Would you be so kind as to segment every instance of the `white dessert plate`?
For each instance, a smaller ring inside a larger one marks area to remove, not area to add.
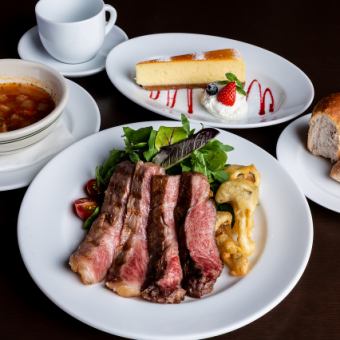
[[[70,90],[69,101],[66,106],[66,109],[61,118],[61,124],[64,124],[74,141],[77,141],[99,131],[101,118],[97,104],[90,94],[80,86],[71,80],[66,80]],[[40,157],[38,161],[27,162],[27,165],[5,170],[0,169],[0,191],[10,190],[26,186],[31,182],[34,177],[55,154],[50,154],[49,156],[44,158]],[[21,150],[14,155],[18,157],[26,157],[25,153],[30,152],[28,148],[34,148],[38,146],[37,144]],[[45,143],[44,139],[38,143]],[[69,145],[68,144],[64,146],[64,148]]]
[[[297,67],[285,59],[264,49],[242,42],[225,38],[198,34],[176,33],[168,33],[143,36],[135,38],[121,44],[113,49],[107,57],[106,68],[109,77],[118,90],[134,102],[150,110],[166,117],[179,120],[181,113],[187,113],[188,119],[213,126],[227,128],[254,128],[277,124],[293,118],[300,114],[308,108],[314,97],[314,88],[308,77]],[[147,91],[138,86],[134,81],[135,73],[135,64],[141,60],[188,53],[218,49],[233,48],[239,50],[245,60],[247,73],[247,78],[245,89],[249,89],[252,82],[256,79],[249,91],[248,102],[249,108],[247,118],[242,120],[234,121],[223,121],[210,114],[200,103],[200,96],[203,90],[199,89],[193,90],[191,99],[191,92],[184,89],[176,91]],[[269,90],[273,93],[273,112],[270,112],[271,99]],[[261,112],[261,104],[264,100],[265,113]],[[191,106],[192,101],[192,113],[189,113]]]
[[[138,298],[122,298],[105,288],[102,283],[89,286],[84,286],[67,265],[69,256],[76,248],[84,236],[80,220],[73,214],[72,201],[84,195],[83,190],[84,183],[95,174],[95,167],[104,161],[112,148],[123,148],[123,131],[121,126],[105,130],[74,144],[59,154],[45,166],[29,187],[23,200],[18,219],[18,238],[21,254],[28,270],[33,279],[43,292],[56,304],[67,313],[87,324],[106,332],[134,339],[195,339],[209,337],[228,332],[243,326],[257,319],[277,305],[293,288],[301,276],[307,264],[312,247],[313,229],[310,210],[305,197],[291,178],[275,159],[265,151],[248,141],[228,132],[222,131],[217,139],[236,147],[230,154],[229,162],[243,164],[255,163],[261,173],[262,182],[260,204],[256,211],[254,237],[258,248],[251,260],[252,268],[248,275],[241,279],[229,276],[225,268],[217,281],[212,293],[200,299],[186,298],[182,303],[175,305],[162,305],[148,302]],[[178,122],[158,121],[129,124],[134,129],[151,125],[157,129],[160,125],[178,126]],[[200,124],[193,124],[196,129],[200,129]]]
[[[281,134],[278,140],[276,152],[278,160],[286,170],[290,173],[297,184],[308,198],[322,206],[334,211],[340,213],[340,184],[334,180],[330,178],[329,174],[331,169],[331,164],[330,160],[311,154],[306,147],[307,143],[308,124],[312,114],[308,114],[297,119],[288,125]]]
[[[105,67],[106,58],[110,50],[122,42],[128,40],[128,37],[124,31],[118,26],[114,26],[110,32],[106,36],[103,44],[97,55],[89,61],[78,64],[69,64],[61,62],[55,59],[46,51],[41,42],[39,36],[37,26],[35,26],[25,33],[21,38],[18,44],[18,55],[23,59],[42,63],[50,66],[57,70],[65,76],[74,77],[79,77],[88,76],[102,71]]]

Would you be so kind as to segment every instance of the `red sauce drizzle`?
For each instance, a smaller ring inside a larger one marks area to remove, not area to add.
[[[265,107],[265,101],[267,92],[268,93],[271,99],[271,102],[269,107],[269,111],[272,112],[274,111],[274,98],[272,92],[269,88],[266,88],[265,92],[264,90],[263,99],[263,104],[264,102],[263,106]]]
[[[176,91],[175,89],[171,98],[170,93],[171,90],[167,90],[167,101],[166,106],[171,107],[169,108],[173,108],[175,106],[176,102],[177,92],[177,88]]]
[[[193,90],[191,89],[187,89],[187,98],[188,110],[187,112],[192,114],[193,112]]]
[[[271,99],[271,102],[269,107],[269,111],[272,112],[274,111],[274,98],[271,90],[269,89],[271,88],[266,88],[262,96],[262,87],[258,80],[256,79],[254,79],[250,84],[248,87],[247,92],[247,99],[255,82],[256,83],[257,83],[259,91],[260,104],[259,115],[264,115],[265,113],[265,106],[266,94],[268,93]]]
[[[158,99],[160,95],[160,91],[155,91],[156,92],[154,95],[154,91],[152,91],[151,91],[149,95],[149,99],[150,98],[154,100],[157,100]]]
[[[167,90],[167,100],[166,105],[168,108],[170,101],[170,90]]]
[[[172,101],[171,108],[173,108],[175,106],[176,102],[177,93],[177,89],[176,89],[173,96]]]
[[[176,103],[177,94],[178,90],[177,89],[173,90],[172,95],[170,91],[172,91],[172,90],[167,90],[167,95],[166,106],[171,108],[175,108],[174,107]],[[193,113],[193,108],[192,93],[192,89],[187,89],[187,95],[188,109],[188,113]],[[150,91],[149,96],[149,98],[155,100],[159,99],[160,95],[160,91]]]
[[[262,93],[262,87],[260,83],[256,78],[249,84],[247,91],[247,99],[255,83],[257,84],[259,92],[260,105],[258,115],[265,115],[266,101],[267,93],[269,96],[271,101],[269,107],[269,112],[274,112],[274,106],[275,104],[273,95],[271,89],[267,87]],[[166,107],[174,108],[176,104],[177,92],[179,91],[176,89],[174,90],[167,90],[167,94]],[[193,89],[187,89],[187,99],[188,113],[193,114]],[[160,90],[156,91],[150,91],[149,98],[155,100],[159,99],[160,95]]]

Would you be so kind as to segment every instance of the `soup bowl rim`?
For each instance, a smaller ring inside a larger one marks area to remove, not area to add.
[[[55,100],[55,107],[51,112],[41,119],[36,122],[25,127],[5,132],[0,132],[0,149],[2,144],[14,143],[38,134],[56,122],[65,109],[69,96],[69,92],[66,80],[58,71],[49,66],[34,62],[18,59],[0,59],[0,79],[5,77],[1,75],[1,65],[8,64],[14,68],[19,64],[28,70],[31,68],[37,68],[41,71],[41,74],[47,74],[55,80],[60,87],[61,93],[59,100]],[[42,88],[47,89],[44,85],[44,79],[33,77],[27,72],[26,74],[23,70],[22,75],[16,75],[12,77],[19,83],[27,83],[27,78],[35,79]],[[56,89],[52,88],[50,89],[53,91]],[[6,76],[11,77],[7,73]]]

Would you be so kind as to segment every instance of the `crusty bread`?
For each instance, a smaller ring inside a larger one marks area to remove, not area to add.
[[[340,182],[340,161],[337,161],[332,167],[330,174],[330,177],[339,182]]]
[[[340,159],[340,93],[334,93],[320,100],[314,108],[309,124],[308,139],[307,146],[310,152],[316,155],[331,159],[332,161],[336,161]]]

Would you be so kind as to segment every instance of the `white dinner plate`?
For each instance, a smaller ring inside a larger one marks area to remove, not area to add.
[[[308,114],[297,119],[287,126],[280,136],[277,145],[277,158],[284,168],[290,173],[307,197],[320,205],[336,212],[340,213],[340,183],[330,178],[329,174],[331,169],[331,164],[330,160],[311,154],[307,148],[307,144],[308,124],[312,114]]]
[[[285,59],[264,49],[242,42],[225,38],[198,34],[176,33],[168,33],[143,36],[132,39],[117,46],[109,53],[106,63],[106,70],[110,79],[117,89],[134,102],[152,111],[169,118],[180,120],[180,113],[187,113],[188,118],[194,121],[200,122],[213,126],[227,128],[254,128],[277,124],[293,118],[300,114],[308,108],[314,97],[314,88],[308,77],[297,67]],[[174,91],[147,91],[138,86],[135,82],[135,64],[142,60],[161,57],[224,48],[233,48],[239,50],[245,61],[247,74],[245,89],[248,89],[253,80],[257,79],[261,86],[261,98],[258,83],[254,82],[249,93],[248,102],[249,109],[247,118],[236,121],[223,121],[211,115],[199,102],[203,89],[195,89],[192,94],[193,112],[189,114],[190,108],[190,92],[185,89]],[[265,114],[260,114],[260,99],[265,95]],[[271,99],[267,88],[271,89],[274,100],[273,112],[270,112]]]
[[[122,42],[128,40],[128,37],[124,31],[118,26],[113,26],[112,30],[106,35],[103,45],[95,57],[87,62],[76,64],[70,64],[64,63],[53,58],[44,48],[40,40],[37,26],[34,26],[23,35],[18,44],[18,53],[21,59],[23,59],[38,62],[48,65],[56,69],[65,76],[74,77],[80,77],[92,75],[104,70],[106,58],[110,50]]]
[[[61,118],[61,122],[67,130],[73,142],[77,141],[94,133],[99,131],[101,118],[97,104],[90,94],[83,88],[71,80],[66,80],[70,91],[69,100],[66,106],[65,111]],[[26,186],[31,182],[34,177],[54,155],[53,153],[45,157],[39,156],[39,160],[33,160],[24,166],[19,166],[4,170],[0,168],[0,191],[10,190]],[[28,151],[32,155],[32,149],[39,148],[41,143],[44,143],[49,136],[36,144],[24,149],[10,156],[25,157]],[[64,149],[69,145],[69,141],[64,145],[59,145],[58,149]],[[49,140],[50,143],[54,141]]]
[[[21,253],[25,264],[31,276],[43,292],[56,304],[66,312],[85,323],[106,332],[135,339],[193,339],[209,337],[234,330],[255,320],[277,305],[291,290],[299,280],[307,264],[311,252],[313,233],[311,214],[305,198],[292,179],[271,155],[248,141],[228,132],[222,131],[217,139],[234,146],[235,150],[230,153],[229,162],[243,164],[255,163],[262,177],[260,204],[256,210],[254,237],[258,248],[251,260],[251,270],[248,275],[241,279],[229,276],[225,268],[217,281],[212,293],[200,299],[187,298],[182,303],[175,305],[162,305],[148,302],[138,298],[122,298],[105,288],[102,283],[89,286],[84,286],[67,265],[69,256],[76,248],[84,236],[80,221],[72,212],[72,201],[84,195],[83,188],[85,181],[94,176],[96,166],[104,161],[112,148],[123,148],[123,131],[121,126],[102,131],[71,146],[51,160],[30,185],[23,200],[18,219],[18,239]],[[138,128],[152,125],[155,129],[161,125],[176,126],[178,122],[160,121],[129,124],[130,128]],[[200,124],[194,124],[195,129],[200,129]]]

